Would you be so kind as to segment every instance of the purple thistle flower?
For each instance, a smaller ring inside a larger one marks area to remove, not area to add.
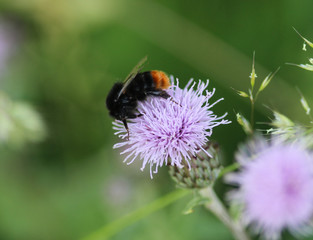
[[[129,165],[138,157],[143,161],[141,171],[148,163],[150,166],[150,175],[152,179],[152,172],[157,174],[158,168],[169,163],[174,166],[183,167],[182,161],[185,160],[190,168],[189,159],[199,151],[203,151],[210,156],[203,148],[209,137],[212,133],[213,128],[219,125],[231,123],[230,121],[222,119],[228,114],[218,117],[213,113],[211,109],[214,105],[222,100],[222,98],[211,104],[209,102],[215,91],[210,92],[206,90],[209,82],[204,83],[199,81],[195,90],[196,83],[191,79],[184,89],[179,88],[178,83],[167,90],[168,94],[173,98],[166,99],[155,97],[150,97],[146,100],[138,103],[138,111],[144,115],[130,121],[128,125],[130,134],[129,140],[127,140],[127,132],[120,121],[113,122],[115,134],[125,141],[115,144],[113,148],[127,147],[121,154],[127,154],[124,162],[128,161]],[[155,164],[155,171],[151,170]],[[174,82],[172,77],[172,83]]]
[[[236,157],[241,166],[241,171],[227,175],[226,180],[231,183],[239,186],[239,188],[230,192],[229,199],[234,203],[238,204],[243,207],[243,219],[245,223],[251,225],[256,232],[260,232],[264,235],[266,239],[279,239],[282,230],[287,228],[294,234],[305,234],[311,231],[309,225],[313,215],[313,155],[305,149],[303,142],[289,143],[278,141],[267,142],[263,139],[259,139],[250,142],[247,146],[242,147]]]

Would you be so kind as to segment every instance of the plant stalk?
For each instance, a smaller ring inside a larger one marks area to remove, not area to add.
[[[206,208],[216,215],[217,218],[226,226],[227,226],[236,240],[251,240],[245,231],[243,226],[237,221],[235,222],[230,216],[228,212],[225,207],[216,194],[213,189],[212,186],[210,186],[201,190],[200,189],[200,194],[204,197],[205,197],[211,200],[203,206],[207,207]]]

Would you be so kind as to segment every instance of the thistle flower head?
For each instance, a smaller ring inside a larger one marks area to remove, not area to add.
[[[247,146],[242,147],[236,157],[241,166],[241,172],[229,174],[225,179],[231,183],[239,186],[238,190],[234,190],[229,195],[230,200],[235,204],[243,206],[243,220],[257,231],[262,233],[266,239],[278,239],[282,230],[287,229],[296,234],[303,234],[307,232],[310,221],[313,215],[313,159],[312,154],[303,147],[302,143],[288,143],[280,141],[267,142],[263,139],[259,139],[250,142]]]
[[[125,162],[131,163],[137,158],[142,160],[142,171],[148,163],[150,166],[150,174],[152,179],[152,172],[156,173],[161,166],[169,164],[183,167],[183,159],[190,166],[189,159],[200,151],[204,151],[209,157],[210,155],[203,147],[206,143],[211,135],[214,127],[223,124],[227,124],[231,122],[223,119],[226,115],[219,117],[213,113],[211,109],[214,105],[224,99],[220,99],[212,103],[208,103],[216,89],[210,92],[206,90],[208,83],[190,81],[184,89],[179,88],[178,82],[166,91],[172,98],[166,99],[155,97],[150,97],[144,101],[139,101],[137,109],[143,116],[131,120],[128,124],[130,135],[129,140],[127,140],[127,133],[123,125],[120,121],[113,122],[116,133],[123,141],[114,145],[114,148],[126,147],[126,149],[120,154],[126,154]],[[156,170],[151,170],[154,165]]]

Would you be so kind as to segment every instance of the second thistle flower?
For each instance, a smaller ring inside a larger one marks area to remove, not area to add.
[[[251,226],[257,233],[261,233],[265,239],[279,239],[282,231],[286,229],[290,230],[295,236],[304,235],[312,232],[311,222],[313,215],[313,156],[312,152],[305,148],[305,143],[301,140],[288,142],[277,139],[269,141],[259,137],[251,141],[246,145],[242,146],[236,157],[240,165],[240,171],[227,175],[226,180],[230,183],[238,186],[228,195],[233,205],[243,206],[242,219],[246,224]]]

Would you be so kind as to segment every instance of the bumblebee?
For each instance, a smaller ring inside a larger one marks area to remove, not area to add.
[[[170,85],[170,81],[168,77],[164,72],[155,70],[143,72],[140,72],[144,63],[147,61],[147,56],[138,63],[124,81],[115,83],[109,93],[106,100],[106,105],[108,109],[111,116],[116,119],[122,121],[127,131],[129,137],[129,132],[127,123],[127,119],[133,119],[142,116],[142,114],[137,112],[136,109],[139,101],[143,101],[149,96],[153,96],[160,97],[165,99],[170,98],[170,95],[163,89],[167,89]]]

